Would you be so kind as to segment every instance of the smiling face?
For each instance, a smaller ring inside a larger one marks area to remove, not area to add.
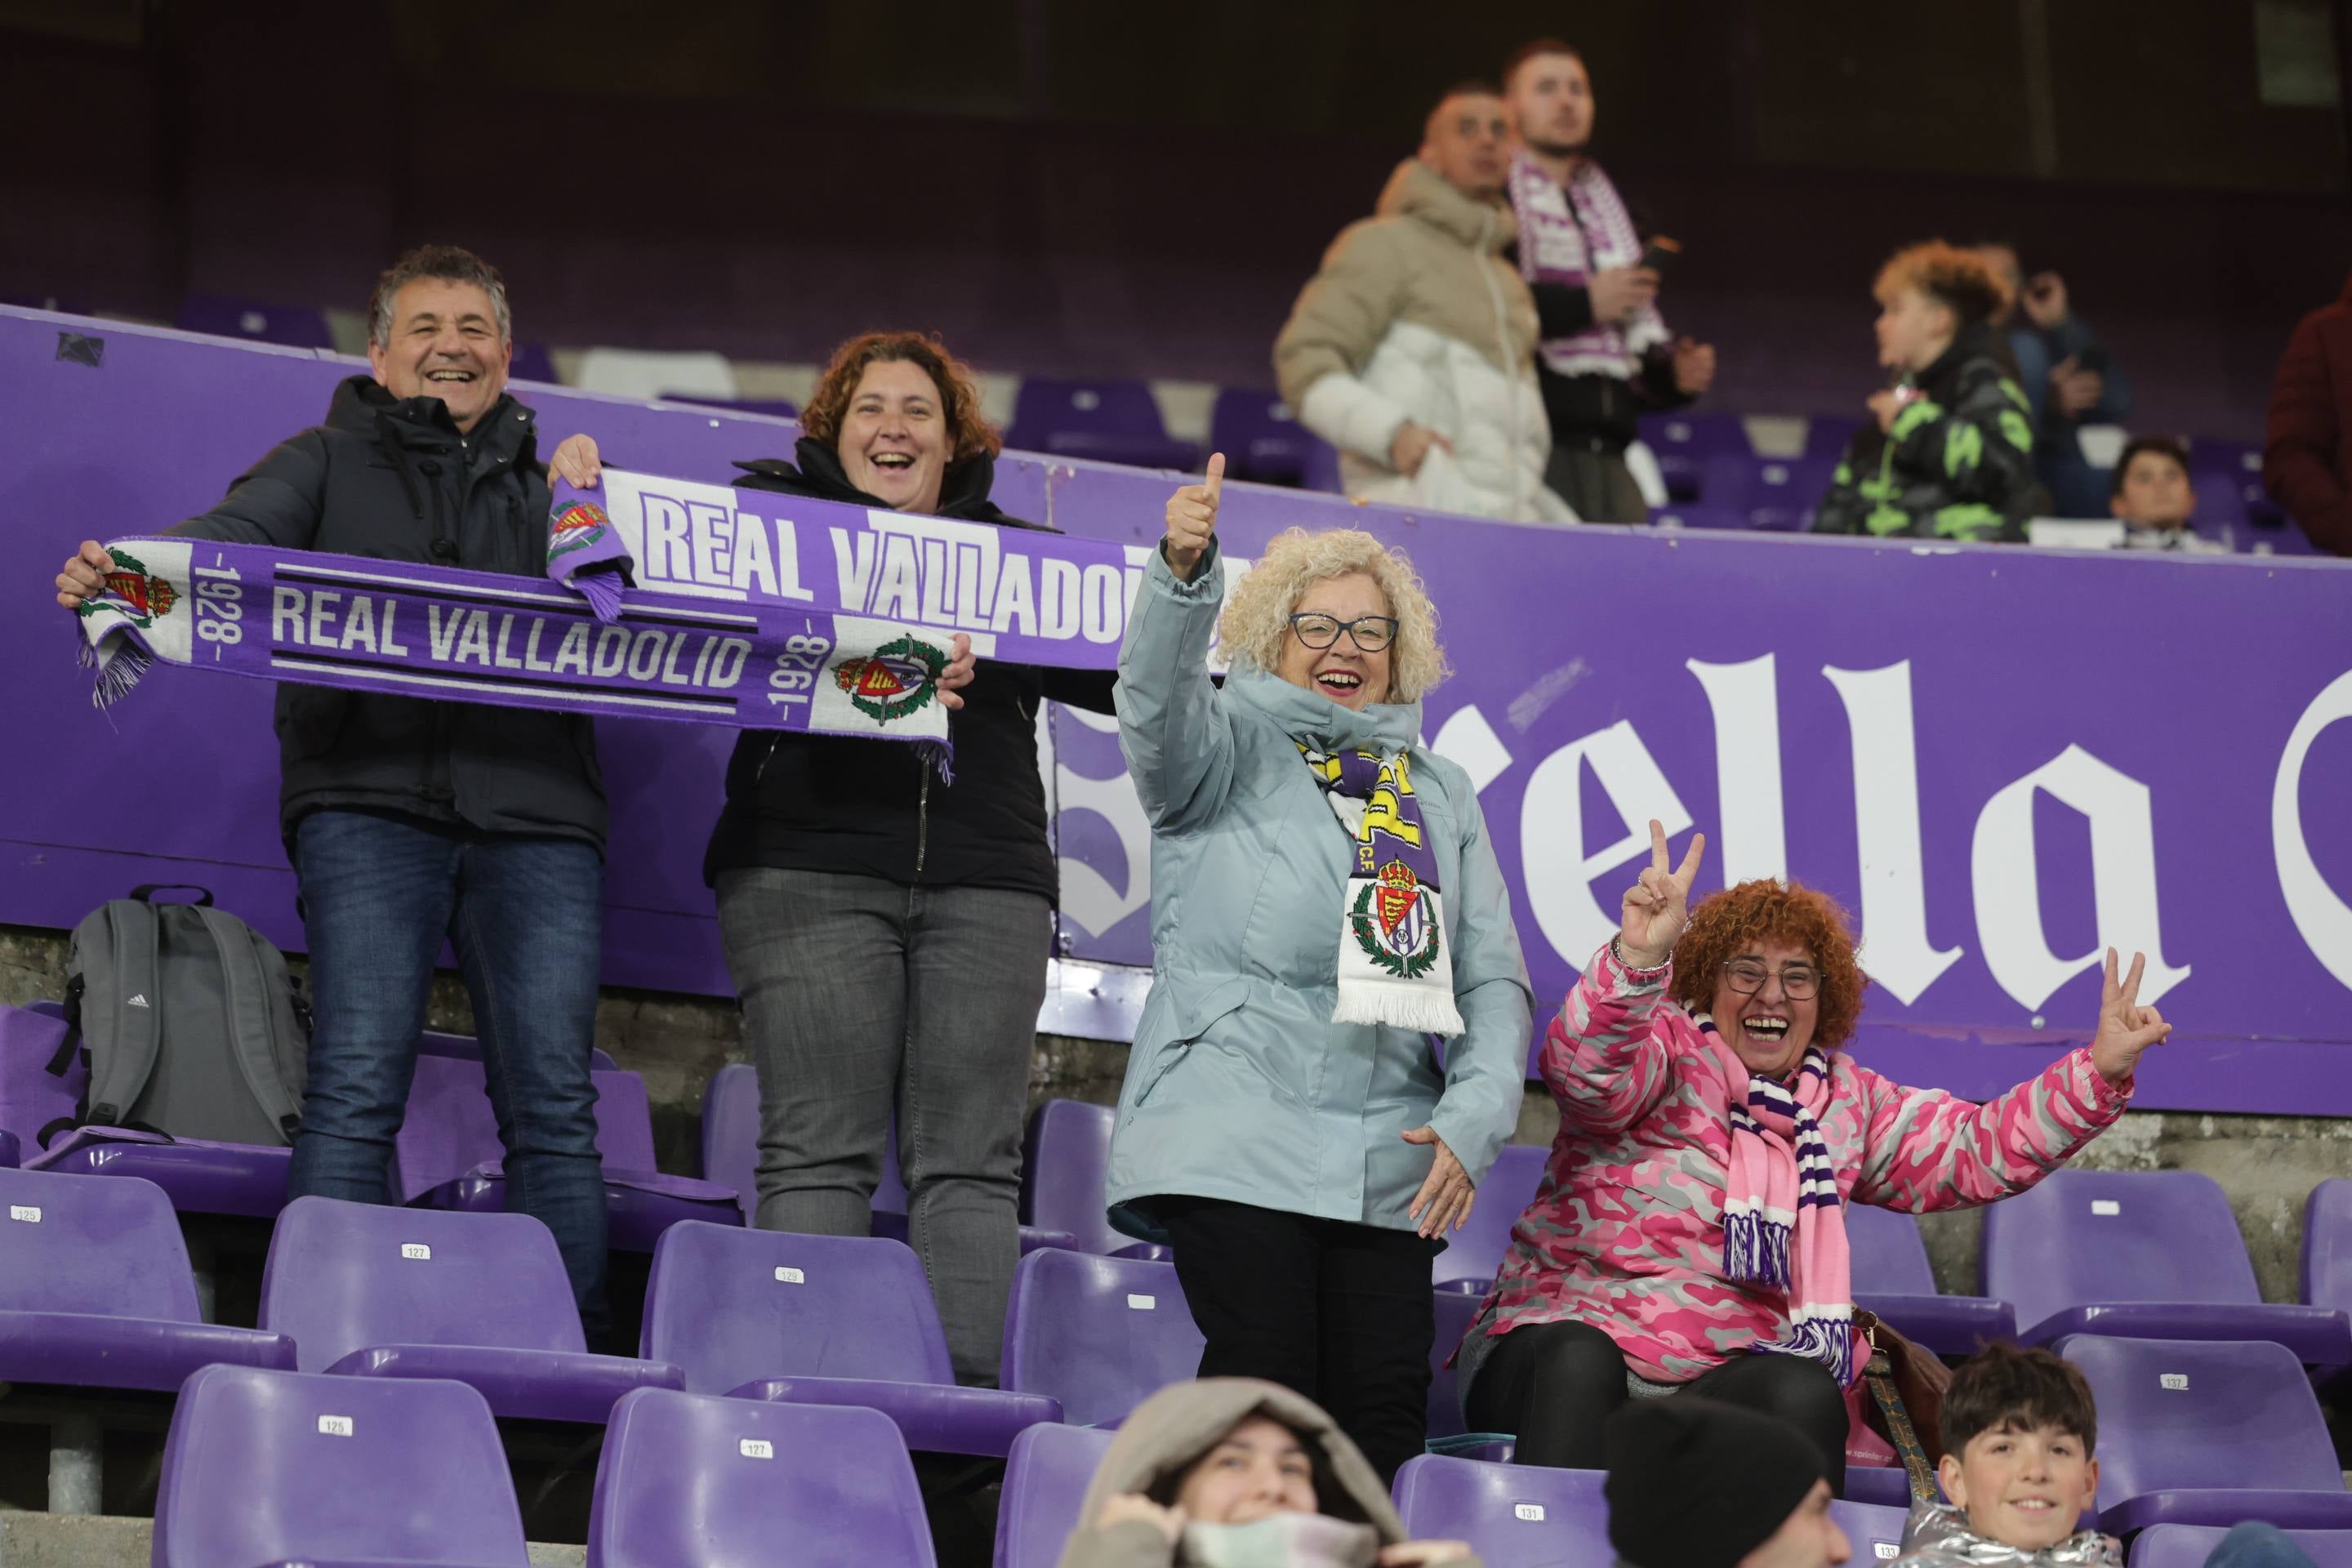
[[[2092,1506],[2097,1491],[2099,1467],[2081,1436],[2050,1425],[2030,1429],[2015,1424],[1979,1432],[1958,1456],[1946,1454],[1938,1472],[1948,1498],[1966,1512],[1971,1531],[2019,1551],[2045,1551],[2074,1534],[2082,1513]]]
[[[851,483],[895,510],[930,513],[939,508],[945,469],[954,451],[940,389],[922,367],[908,361],[878,360],[866,365],[842,418],[835,451]]]
[[[1388,700],[1394,643],[1373,654],[1362,651],[1344,630],[1327,649],[1307,647],[1292,627],[1285,627],[1277,674],[1281,679],[1319,693],[1353,711]],[[1364,616],[1386,616],[1393,614],[1376,579],[1367,572],[1352,572],[1312,583],[1300,595],[1293,608],[1293,615],[1322,614],[1344,623]]]
[[[1497,196],[1504,186],[1507,166],[1507,120],[1502,99],[1485,92],[1462,92],[1447,97],[1430,116],[1420,157],[1446,181],[1465,195],[1483,199]]]
[[[1927,370],[1949,346],[1958,328],[1953,310],[1916,287],[1904,286],[1881,300],[1882,310],[1875,323],[1880,365],[1914,373]]]
[[[1752,1073],[1778,1078],[1797,1063],[1814,1037],[1819,1007],[1819,966],[1806,948],[1782,941],[1768,940],[1748,943],[1727,961],[1717,977],[1711,1013],[1719,1034]],[[1808,975],[1815,982],[1802,1000],[1788,994],[1792,981],[1802,990]],[[1749,994],[1741,991],[1761,973],[1761,983]]]
[[[500,337],[494,303],[486,290],[475,284],[425,277],[402,286],[394,297],[388,342],[370,343],[369,357],[373,378],[400,399],[431,395],[443,401],[458,430],[468,432],[502,395],[511,355],[511,343]]]
[[[1506,85],[1507,108],[1520,141],[1547,156],[1565,156],[1583,151],[1591,138],[1596,110],[1587,70],[1580,57],[1566,54],[1540,54],[1524,61]]]
[[[1246,1524],[1281,1513],[1312,1513],[1317,1511],[1311,1461],[1296,1433],[1271,1419],[1255,1415],[1244,1420],[1192,1466],[1180,1487],[1176,1501],[1191,1520],[1212,1524]]]

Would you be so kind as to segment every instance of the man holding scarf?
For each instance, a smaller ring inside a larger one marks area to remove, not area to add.
[[[1596,110],[1582,57],[1566,43],[1544,38],[1522,47],[1507,63],[1502,85],[1515,136],[1507,188],[1518,227],[1517,261],[1535,295],[1542,334],[1536,364],[1552,438],[1546,483],[1586,521],[1646,522],[1648,509],[1623,459],[1640,415],[1685,405],[1708,389],[1715,373],[1715,349],[1686,338],[1672,340],[1654,301],[1661,280],[1643,261],[1643,242],[1613,184],[1589,153]]]
[[[470,996],[503,1144],[509,1208],[538,1216],[556,1237],[592,1348],[605,1335],[606,1217],[590,1069],[597,1003],[605,805],[591,720],[577,714],[444,701],[286,682],[277,691],[282,829],[299,879],[315,1016],[301,1123],[295,1139],[289,1194],[389,1203],[388,1163],[408,1097],[436,960],[445,937],[454,943]],[[192,538],[546,577],[551,489],[536,457],[534,414],[504,392],[513,346],[509,302],[499,272],[465,249],[430,245],[404,255],[378,281],[370,305],[370,372],[338,384],[324,422],[283,442],[237,481],[219,506],[170,531]],[[100,593],[117,562],[89,540],[58,576],[58,602],[71,609]]]

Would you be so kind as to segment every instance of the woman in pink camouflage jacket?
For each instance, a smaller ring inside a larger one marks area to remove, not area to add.
[[[1842,1493],[1848,1388],[1859,1376],[1843,1205],[1857,1202],[1918,1213],[1988,1204],[2027,1188],[2115,1122],[2129,1101],[2138,1056],[2170,1032],[2155,1007],[2138,1005],[2139,956],[2122,980],[2111,949],[2095,1038],[1984,1105],[1892,1082],[1840,1049],[1853,1035],[1865,985],[1844,913],[1823,893],[1772,880],[1749,880],[1687,906],[1705,836],[1670,869],[1665,834],[1652,822],[1653,862],[1623,897],[1621,933],[1595,955],[1547,1034],[1540,1067],[1562,1120],[1538,1194],[1514,1226],[1512,1247],[1460,1352],[1465,1413],[1474,1429],[1516,1433],[1520,1463],[1601,1468],[1601,1426],[1626,1399],[1691,1392],[1772,1412],[1814,1437]]]

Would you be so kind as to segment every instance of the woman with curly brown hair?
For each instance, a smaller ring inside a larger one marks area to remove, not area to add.
[[[761,1228],[831,1235],[867,1235],[887,1135],[896,1118],[898,1164],[909,1198],[908,1237],[930,1280],[960,1382],[993,1384],[1018,1236],[1016,1212],[1022,1120],[1058,887],[1034,739],[1038,705],[1047,698],[1109,711],[1109,676],[982,661],[950,707],[955,782],[944,784],[913,747],[853,738],[746,731],[736,746],[706,864],[763,1096],[755,1222]],[[866,333],[841,345],[804,412],[794,459],[744,463],[746,488],[1026,529],[989,500],[999,435],[982,415],[971,374],[932,335]]]
[[[1745,881],[1687,908],[1705,836],[1670,870],[1665,834],[1652,821],[1653,862],[1624,896],[1621,933],[1594,956],[1548,1032],[1539,1064],[1562,1120],[1538,1194],[1514,1227],[1512,1248],[1460,1352],[1465,1414],[1475,1428],[1516,1434],[1520,1463],[1601,1468],[1602,1423],[1629,1398],[1691,1393],[1766,1410],[1806,1432],[1822,1449],[1833,1487],[1842,1492],[1849,1388],[1859,1380],[1843,1206],[1853,1202],[1917,1213],[1987,1204],[2023,1190],[2073,1156],[2123,1113],[2139,1054],[2169,1033],[2157,1009],[2137,1005],[2141,959],[2119,983],[2112,950],[2095,1039],[1984,1105],[1893,1083],[1846,1053],[1866,985],[1844,913],[1823,893],[1775,880]]]

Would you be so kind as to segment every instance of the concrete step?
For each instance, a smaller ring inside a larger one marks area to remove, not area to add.
[[[121,1516],[62,1515],[0,1510],[0,1568],[147,1568],[151,1561],[152,1520]],[[532,1542],[528,1549],[534,1568],[583,1568],[584,1546]]]

